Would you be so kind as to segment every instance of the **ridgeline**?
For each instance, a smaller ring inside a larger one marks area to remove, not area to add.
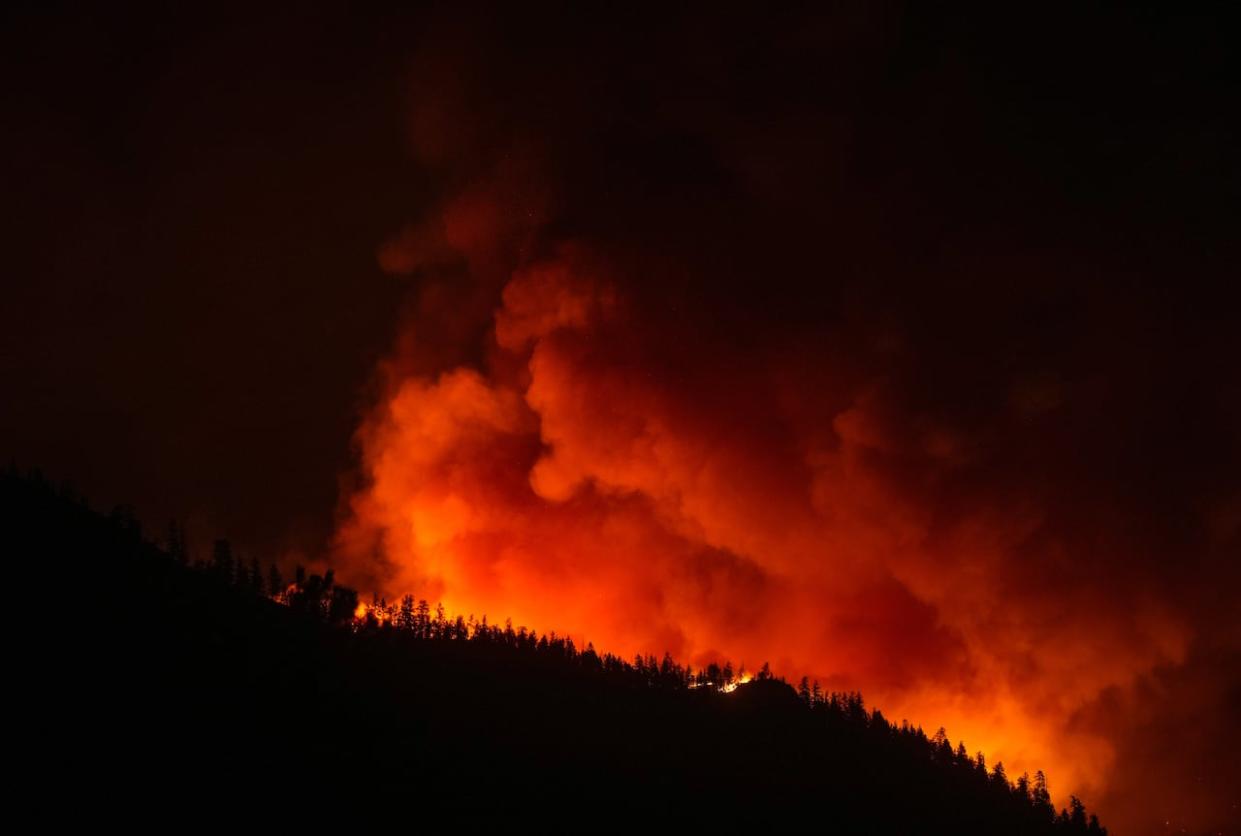
[[[9,566],[27,577],[32,592],[26,709],[40,738],[29,753],[26,801],[54,811],[53,818],[150,824],[169,814],[290,820],[343,815],[363,825],[405,821],[412,830],[442,820],[464,829],[503,827],[588,831],[658,828],[800,830],[879,834],[1104,834],[1078,801],[1057,814],[1040,775],[1013,780],[939,734],[891,723],[855,694],[824,694],[804,681],[797,690],[764,670],[744,683],[727,663],[692,672],[667,657],[623,660],[556,636],[448,616],[408,597],[394,606],[359,607],[356,592],[300,570],[288,584],[273,567],[238,561],[221,541],[209,561],[191,561],[175,526],[161,546],[148,541],[131,513],[98,514],[67,490],[11,468],[0,477]]]

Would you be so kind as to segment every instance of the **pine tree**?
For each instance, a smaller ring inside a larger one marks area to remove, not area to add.
[[[1041,770],[1036,771],[1031,797],[1032,802],[1041,817],[1049,821],[1055,814],[1054,808],[1051,803],[1049,790],[1045,773]]]
[[[416,629],[420,638],[424,639],[429,638],[429,627],[430,623],[428,602],[424,599],[420,599],[415,610]]]
[[[1076,828],[1083,830],[1087,827],[1087,820],[1083,803],[1077,796],[1071,796],[1070,801],[1070,822]]]
[[[285,592],[284,588],[283,579],[277,565],[273,562],[269,567],[268,578],[268,587],[270,595],[274,598],[281,596]]]
[[[412,630],[416,626],[415,605],[413,596],[407,594],[401,600],[400,607],[396,619],[396,626],[403,630]]]
[[[213,555],[212,566],[216,574],[227,583],[232,583],[234,575],[233,558],[231,545],[227,539],[217,539],[213,545]]]
[[[257,596],[263,596],[265,591],[264,586],[264,580],[260,564],[257,558],[252,558],[250,564],[249,578],[251,591]]]

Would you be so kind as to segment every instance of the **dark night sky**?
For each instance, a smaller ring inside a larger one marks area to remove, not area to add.
[[[6,24],[6,51],[20,63],[6,75],[5,159],[7,267],[2,361],[6,405],[2,417],[5,454],[72,481],[101,502],[131,502],[152,522],[179,513],[255,545],[317,544],[330,530],[339,474],[346,470],[357,406],[374,361],[390,343],[403,289],[376,269],[374,249],[420,192],[418,177],[405,150],[400,56],[373,21],[344,21],[331,13],[200,19],[190,13],[116,16],[103,9],[80,15],[29,15]]]
[[[325,554],[361,472],[384,487],[373,457],[406,441],[381,419],[400,386],[461,367],[481,372],[480,393],[517,391],[544,429],[520,440],[478,442],[485,479],[539,494],[503,495],[532,527],[570,491],[598,518],[619,519],[616,494],[640,495],[660,512],[710,505],[688,528],[641,536],[674,567],[725,554],[751,596],[796,575],[770,543],[715,526],[731,500],[599,455],[626,440],[624,411],[584,412],[564,394],[632,402],[680,443],[705,438],[746,481],[745,527],[819,532],[821,507],[787,518],[819,466],[850,446],[873,501],[917,530],[918,548],[881,558],[883,581],[849,594],[890,615],[861,646],[897,659],[889,669],[824,655],[807,644],[788,656],[898,701],[936,678],[894,650],[932,612],[945,638],[927,646],[1024,689],[1078,668],[1011,664],[1024,642],[950,615],[930,565],[969,601],[1004,600],[1015,632],[1065,620],[1053,597],[1080,603],[1079,631],[1098,640],[1066,655],[1085,665],[1079,705],[1055,708],[1057,732],[1102,738],[1124,774],[1086,800],[1129,833],[1158,832],[1157,818],[1201,830],[1235,821],[1239,647],[1235,597],[1241,541],[1241,350],[1235,292],[1239,196],[1231,31],[1209,14],[1174,16],[1133,9],[930,12],[877,3],[853,12],[588,10],[572,5],[507,10],[301,8],[269,11],[71,9],[34,4],[3,13],[4,302],[0,335],[0,455],[72,481],[98,505],[129,501],[150,525],[183,516],[197,539],[226,534],[252,553]],[[580,321],[538,319],[548,285],[520,271],[548,264],[601,285],[555,284],[568,300],[596,306]],[[968,525],[994,522],[1003,559],[980,570],[959,554]],[[390,544],[393,525],[374,494],[344,530]],[[393,583],[401,556],[369,569],[335,541],[357,578]],[[864,509],[838,510],[842,543],[862,543]],[[530,352],[549,361],[556,386],[522,376]],[[700,638],[676,633],[687,653],[728,639],[704,626]],[[674,590],[680,574],[649,567],[641,580]],[[820,458],[790,453],[787,438],[823,445]],[[475,587],[472,601],[520,605]],[[788,498],[783,508],[759,513],[763,495]],[[784,641],[771,624],[753,636]]]

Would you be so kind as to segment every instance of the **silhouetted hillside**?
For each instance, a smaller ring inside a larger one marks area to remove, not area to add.
[[[445,817],[459,827],[497,826],[580,831],[644,828],[800,828],[843,833],[1102,833],[1076,802],[1071,812],[1053,813],[1041,777],[1012,783],[939,735],[891,724],[854,694],[822,694],[808,682],[795,689],[765,672],[743,684],[727,664],[693,672],[666,658],[627,661],[518,628],[452,618],[415,599],[359,608],[356,593],[317,575],[286,580],[270,568],[237,560],[223,541],[208,560],[194,565],[174,528],[162,549],[145,540],[130,513],[103,516],[38,479],[7,472],[0,479],[9,564],[27,572],[30,613],[17,640],[30,655],[22,692],[35,697],[19,716],[36,734],[29,761],[29,802],[63,817],[140,822],[160,809],[201,816],[302,817],[346,813],[360,823]]]

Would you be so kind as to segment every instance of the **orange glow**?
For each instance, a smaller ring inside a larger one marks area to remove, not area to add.
[[[353,616],[355,624],[372,620],[380,625],[391,624],[395,617],[395,607],[382,603],[369,604],[359,603],[355,609]]]
[[[1014,775],[1046,769],[1057,801],[1100,794],[1114,756],[1111,742],[1074,724],[1074,715],[1109,689],[1128,689],[1144,673],[1183,658],[1189,637],[1184,625],[1150,596],[1131,596],[1122,620],[1097,589],[1016,588],[1029,561],[1072,567],[1063,554],[1081,546],[1046,529],[1038,504],[982,495],[967,509],[945,506],[935,489],[972,453],[953,428],[906,422],[892,407],[882,381],[837,382],[830,369],[799,369],[722,346],[688,373],[660,362],[679,347],[678,338],[636,321],[634,304],[580,248],[512,274],[492,323],[493,354],[482,369],[459,365],[434,376],[393,372],[391,390],[357,433],[367,484],[350,499],[350,516],[338,533],[336,558],[345,582],[395,599],[405,593],[444,603],[450,612],[471,613],[554,631],[622,656],[667,653],[696,668],[717,660],[762,664],[794,682],[804,673],[831,690],[859,690],[891,719],[947,731]]]

